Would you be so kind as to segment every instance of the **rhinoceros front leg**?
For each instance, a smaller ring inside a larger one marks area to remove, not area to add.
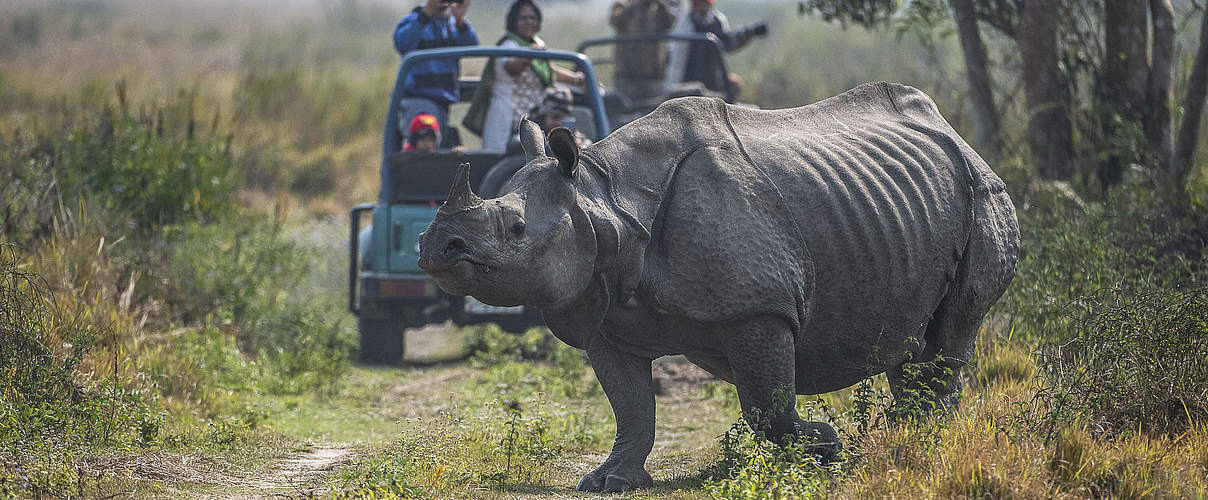
[[[652,486],[653,480],[644,467],[645,461],[652,449],[654,440],[655,404],[652,382],[651,360],[634,356],[616,349],[598,336],[590,340],[587,351],[588,357],[599,381],[613,409],[617,425],[617,432],[612,451],[606,461],[579,481],[577,490],[588,492],[617,492]]]
[[[744,415],[750,425],[776,443],[780,443],[785,435],[794,434],[809,441],[807,451],[819,457],[823,461],[829,461],[840,449],[837,433],[827,423],[802,421],[795,409],[796,382],[794,334],[788,324],[776,317],[758,317],[731,325],[729,352],[730,364]]]

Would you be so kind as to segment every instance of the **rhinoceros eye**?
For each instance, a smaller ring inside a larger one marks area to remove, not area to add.
[[[512,235],[516,237],[520,237],[524,235],[525,229],[525,224],[521,219],[512,224],[510,228]]]

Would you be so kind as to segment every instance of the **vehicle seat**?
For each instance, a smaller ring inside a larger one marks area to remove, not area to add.
[[[470,178],[472,188],[478,190],[486,173],[498,160],[501,155],[497,152],[475,152],[464,154],[445,152],[425,153],[397,152],[387,158],[387,164],[390,169],[390,203],[398,204],[443,202],[447,198],[457,167],[462,163],[467,162],[471,163]]]

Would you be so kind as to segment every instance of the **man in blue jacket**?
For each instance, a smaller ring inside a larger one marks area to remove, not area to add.
[[[427,0],[424,6],[416,8],[398,23],[393,36],[395,48],[402,56],[413,50],[472,45],[479,44],[477,35],[466,18],[470,0]],[[447,142],[457,135],[447,131],[449,105],[459,100],[458,83],[460,69],[458,60],[430,60],[413,67],[405,78],[404,97],[400,105],[399,128],[405,128],[415,116],[421,113],[432,113],[442,126],[442,136]],[[444,143],[443,147],[453,146]]]

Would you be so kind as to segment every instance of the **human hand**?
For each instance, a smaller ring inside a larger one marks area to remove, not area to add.
[[[458,26],[463,26],[465,22],[465,17],[470,5],[470,0],[464,0],[457,3],[453,3],[450,9],[451,14],[454,18]]]
[[[751,30],[752,36],[766,36],[768,32],[768,26],[766,22],[758,22],[752,26]]]

